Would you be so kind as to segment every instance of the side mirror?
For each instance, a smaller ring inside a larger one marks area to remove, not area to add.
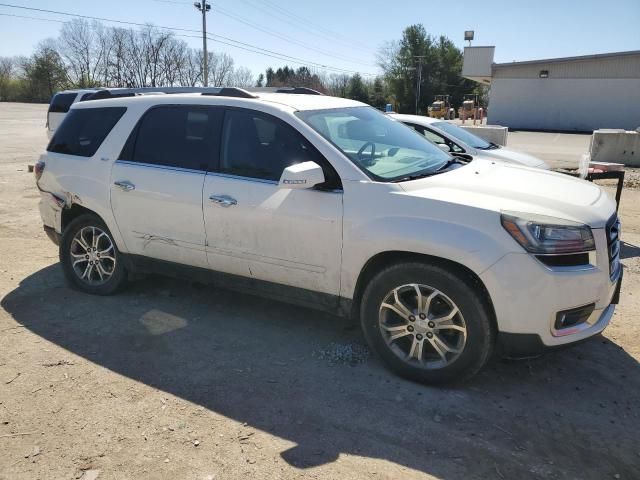
[[[317,163],[310,161],[299,163],[299,164],[292,165],[284,169],[279,182],[278,188],[283,189],[310,189],[317,185],[326,182],[322,168]]]
[[[446,144],[442,143],[440,143],[436,144],[438,148],[439,148],[443,151],[447,153],[450,153],[451,151],[450,147]]]

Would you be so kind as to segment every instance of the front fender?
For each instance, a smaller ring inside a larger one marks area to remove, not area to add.
[[[370,259],[379,254],[390,251],[406,252],[434,256],[460,264],[472,271],[478,276],[510,251],[506,232],[497,235],[478,229],[476,225],[464,225],[445,220],[425,219],[408,217],[383,217],[345,229],[345,239],[343,253],[343,265],[341,281],[341,297],[353,298],[359,274]],[[500,229],[498,216],[488,215],[485,221],[498,222],[496,226]]]

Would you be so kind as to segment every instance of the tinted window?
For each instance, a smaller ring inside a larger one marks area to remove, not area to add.
[[[433,126],[441,130],[467,144],[475,148],[483,149],[487,149],[491,147],[491,144],[483,139],[473,134],[462,128],[447,122],[438,122],[433,124]]]
[[[93,156],[111,130],[126,111],[125,107],[108,107],[108,108],[74,109],[68,113],[60,126],[56,131],[46,150],[53,152],[88,157]]]
[[[441,135],[422,126],[413,124],[407,124],[423,135],[431,142],[437,145],[447,145],[451,151],[456,152],[463,152],[463,149],[445,137]]]
[[[279,181],[284,168],[291,165],[307,161],[318,161],[318,156],[315,150],[297,131],[276,118],[253,111],[243,110],[228,110],[225,116],[220,171],[241,176]]]
[[[52,99],[49,108],[48,112],[60,113],[64,113],[68,112],[75,99],[77,95],[76,93],[57,93]]]
[[[194,106],[164,106],[154,108],[146,113],[138,127],[131,160],[138,162],[197,170],[207,170],[213,159],[217,147],[216,134],[219,130],[218,126],[222,116],[222,110],[210,107]]]

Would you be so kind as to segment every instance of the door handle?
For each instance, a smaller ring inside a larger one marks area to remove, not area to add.
[[[124,191],[130,191],[135,189],[135,185],[128,181],[115,181],[114,184],[115,185],[119,187]]]
[[[211,195],[209,198],[211,201],[221,206],[226,207],[237,205],[237,201],[233,198],[227,195]]]

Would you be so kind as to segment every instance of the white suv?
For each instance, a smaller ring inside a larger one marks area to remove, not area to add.
[[[96,100],[75,104],[36,166],[37,183],[42,195],[40,210],[47,234],[60,245],[60,259],[67,278],[76,287],[88,293],[110,294],[121,288],[132,273],[154,271],[213,281],[224,286],[359,318],[367,341],[391,369],[407,377],[431,384],[469,377],[484,365],[495,345],[506,356],[532,356],[545,348],[576,342],[601,332],[610,321],[617,301],[622,271],[619,261],[618,222],[613,201],[596,185],[556,173],[485,160],[466,163],[447,154],[410,128],[359,102],[319,95],[257,94],[226,87],[215,94],[182,94]]]

